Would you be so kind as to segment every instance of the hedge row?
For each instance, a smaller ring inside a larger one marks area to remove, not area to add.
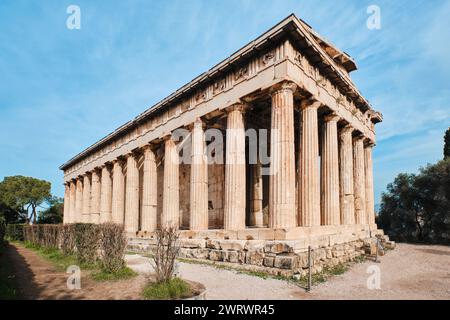
[[[7,224],[6,226],[5,233],[5,237],[7,240],[18,241],[22,241],[24,240],[24,236],[23,231],[24,224]]]
[[[0,220],[0,247],[3,244],[5,236],[6,230],[6,226],[4,222],[5,221]]]
[[[49,249],[60,249],[64,255],[76,255],[78,262],[85,264],[93,264],[98,262],[104,271],[109,272],[117,272],[125,266],[124,258],[126,247],[126,239],[122,225],[110,223],[98,224],[78,223],[76,224],[42,225],[29,225],[23,226],[23,240],[32,244]]]

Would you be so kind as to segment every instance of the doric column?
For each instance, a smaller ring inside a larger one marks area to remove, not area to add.
[[[68,223],[75,223],[76,217],[76,204],[75,206],[76,198],[76,184],[74,180],[71,180],[70,183],[70,200],[69,205],[70,203],[69,210],[69,216]]]
[[[132,152],[127,155],[127,163],[126,186],[125,209],[125,220],[124,227],[126,232],[131,233],[136,233],[139,228],[139,173],[137,161],[136,157]]]
[[[65,182],[64,185],[65,186],[64,201],[63,210],[64,208],[63,215],[63,223],[65,224],[70,222],[70,216],[69,218],[70,210],[70,184],[69,182]]]
[[[208,193],[207,158],[205,152],[205,140],[202,119],[197,118],[193,125],[191,133],[191,164],[190,187],[190,230],[208,230]]]
[[[225,185],[224,208],[224,229],[231,230],[240,230],[245,229],[246,188],[245,133],[245,129],[243,116],[244,106],[241,104],[236,104],[228,108],[226,139]]]
[[[123,171],[123,164],[121,160],[117,159],[113,161],[113,171],[112,194],[112,223],[122,224],[124,223],[125,209],[125,179]]]
[[[271,126],[271,148],[270,146],[271,159],[269,183],[269,227],[274,228],[286,228],[297,226],[295,207],[295,156],[294,133],[294,99],[293,95],[297,85],[290,82],[285,82],[281,87],[276,89],[272,93]]]
[[[255,227],[259,227],[259,228],[264,226],[263,215],[263,182],[261,168],[261,164],[258,159],[258,163],[252,165],[252,197],[251,220],[251,225]]]
[[[142,207],[142,215],[141,230],[149,232],[155,231],[157,227],[157,168],[154,151],[152,150],[150,145],[148,145],[143,148],[144,161],[143,159],[143,184]]]
[[[339,117],[335,114],[324,116],[323,131],[322,129],[321,158],[321,225],[340,225],[339,185],[339,163],[338,146],[337,123]]]
[[[84,223],[89,223],[90,221],[90,211],[91,191],[91,184],[90,179],[88,174],[86,173],[83,177],[83,198],[82,221]]]
[[[100,199],[101,189],[99,172],[96,168],[92,171],[91,180],[91,204],[90,222],[96,224],[100,222]]]
[[[353,156],[352,135],[353,129],[349,124],[340,130],[339,159],[340,157],[340,196],[341,218],[341,224],[355,224],[354,192],[353,163]]]
[[[166,136],[165,141],[164,175],[163,184],[163,206],[161,222],[162,227],[172,227],[179,228],[179,157],[176,145],[171,136]]]
[[[101,182],[101,189],[100,212],[100,223],[112,222],[112,188],[111,169],[109,165],[102,165]]]
[[[364,162],[364,149],[363,142],[364,138],[361,136],[353,138],[353,151],[354,173],[354,185],[355,207],[355,219],[356,224],[366,224],[365,213],[365,185]]]
[[[317,113],[320,102],[303,101],[301,105],[301,112],[300,149],[299,180],[299,226],[315,226],[320,225],[320,195],[318,137],[318,120]]]
[[[373,177],[373,166],[372,155],[373,143],[369,142],[364,148],[365,168],[365,190],[366,204],[365,208],[367,213],[366,216],[368,220],[366,222],[369,224],[375,224],[374,200]]]
[[[83,200],[83,184],[82,179],[80,176],[76,181],[76,193],[75,200],[76,198],[75,207],[75,218],[74,222],[78,223],[83,221],[82,220]]]

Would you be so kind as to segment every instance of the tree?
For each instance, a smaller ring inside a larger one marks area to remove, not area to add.
[[[63,202],[63,198],[57,197],[50,197],[50,198],[46,200],[49,205],[49,207],[43,211],[40,212],[38,216],[38,223],[43,224],[55,224],[62,223],[63,219],[63,208],[64,204]]]
[[[50,192],[51,186],[50,182],[30,177],[20,176],[12,176],[10,177],[5,177],[4,179],[0,184],[0,202],[18,212],[19,218],[25,219],[26,223],[32,220],[36,224],[37,216],[37,208],[51,196]]]
[[[450,243],[450,157],[433,165],[429,165],[420,169],[418,175],[401,173],[395,178],[394,182],[389,184],[386,191],[382,196],[382,201],[378,218],[378,222],[389,236],[399,241],[415,241],[431,243],[441,243],[446,244]]]
[[[446,131],[444,138],[444,159],[450,157],[450,126]]]

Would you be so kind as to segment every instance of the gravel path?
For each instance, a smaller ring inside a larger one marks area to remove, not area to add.
[[[450,247],[417,245],[399,244],[395,250],[380,258],[381,264],[370,261],[354,265],[343,275],[331,277],[326,283],[315,285],[310,293],[295,285],[282,280],[266,279],[221,269],[206,265],[179,263],[179,270],[181,277],[204,284],[207,289],[207,299],[359,299],[450,299]],[[126,259],[130,267],[139,272],[147,273],[152,271],[148,258],[138,255],[127,255]],[[380,267],[380,289],[368,290],[367,285],[367,280],[372,274],[367,272],[370,266]]]

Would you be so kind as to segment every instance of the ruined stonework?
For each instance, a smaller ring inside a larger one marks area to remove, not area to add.
[[[348,262],[353,261],[358,257],[364,255],[368,256],[383,255],[385,249],[393,249],[395,245],[381,230],[374,233],[367,230],[353,229],[351,234],[342,232],[337,229],[331,229],[326,233],[319,234],[292,240],[281,240],[253,239],[248,235],[235,235],[237,239],[228,239],[231,235],[227,233],[217,233],[213,239],[206,238],[187,238],[193,235],[183,231],[177,245],[180,247],[179,258],[190,259],[197,259],[211,262],[224,263],[233,268],[255,271],[262,271],[274,275],[292,276],[297,275],[303,276],[307,274],[309,265],[308,256],[308,247],[311,246],[311,273],[320,273],[324,267],[333,267]],[[128,245],[128,251],[146,254],[152,254],[157,241],[152,237],[144,237],[142,238],[133,238]],[[205,236],[205,234],[196,234],[195,236]]]
[[[363,243],[383,232],[375,225],[372,151],[376,142],[375,124],[382,121],[382,115],[374,110],[352,82],[350,73],[357,69],[353,59],[317,34],[307,23],[291,15],[223,61],[63,164],[65,190],[64,223],[86,222],[99,223],[111,221],[124,225],[132,246],[136,241],[151,244],[156,229],[170,225],[178,227],[184,240],[182,254],[191,257],[285,270],[303,268],[305,251],[310,245],[321,258],[317,262],[329,263],[352,258],[362,250]],[[285,248],[278,253],[273,246]]]

